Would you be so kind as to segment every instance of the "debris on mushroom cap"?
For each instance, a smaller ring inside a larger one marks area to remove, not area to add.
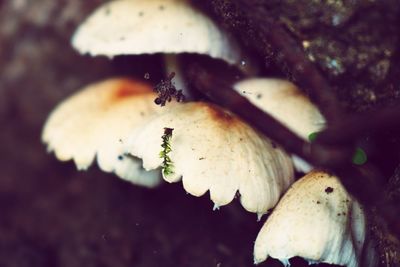
[[[229,35],[218,28],[212,20],[194,8],[185,0],[116,0],[102,5],[78,28],[72,39],[72,44],[79,52],[94,55],[104,55],[110,57],[118,55],[166,53],[195,53],[208,55],[214,58],[222,59],[231,64],[240,64],[241,58],[238,47]]]
[[[279,259],[286,265],[289,259],[296,256],[303,257],[311,263],[320,262],[340,265],[349,267],[366,266],[376,266],[376,259],[373,247],[366,236],[366,219],[364,213],[359,203],[351,198],[337,178],[321,171],[313,171],[293,184],[280,201],[262,228],[256,240],[254,250],[254,259],[256,264],[265,260],[268,256]]]
[[[255,105],[272,116],[285,125],[295,133],[304,139],[307,139],[310,134],[316,132],[320,131],[324,128],[325,120],[315,105],[293,84],[287,81],[278,79],[256,78],[241,81],[234,85],[235,90],[247,98]]]
[[[195,196],[201,196],[209,190],[211,199],[218,207],[230,203],[238,191],[242,205],[246,210],[263,214],[275,205],[281,195],[293,181],[293,168],[290,160],[284,151],[232,114],[212,104],[200,102],[193,102],[173,106],[166,112],[152,119],[141,128],[136,130],[129,138],[127,151],[143,160],[143,167],[148,170],[164,167],[163,174],[164,179],[169,182],[176,182],[182,179],[185,190]],[[161,156],[167,155],[170,164],[167,171],[163,165],[163,157],[160,158],[160,153],[165,146],[161,147],[163,140],[168,143],[169,149]],[[171,129],[169,139],[165,138],[165,128]]]
[[[42,139],[48,146],[48,151],[53,151],[58,159],[62,161],[74,160],[78,169],[87,169],[93,162],[96,156],[100,168],[107,172],[113,172],[122,178],[141,185],[151,187],[155,186],[162,180],[158,172],[147,172],[142,169],[140,160],[124,154],[123,145],[123,140],[130,131],[139,125],[147,118],[161,111],[160,107],[156,106],[153,101],[156,96],[149,85],[129,79],[116,78],[89,85],[61,103],[50,115],[44,127]]]

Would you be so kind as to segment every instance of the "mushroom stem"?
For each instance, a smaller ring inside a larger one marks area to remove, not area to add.
[[[176,73],[175,74],[174,79],[173,81],[175,86],[178,90],[182,90],[183,93],[185,97],[185,99],[191,99],[191,95],[189,91],[184,78],[181,71],[180,65],[178,61],[178,56],[174,54],[165,54],[164,57],[165,62],[166,76],[167,76],[172,72]]]
[[[310,172],[313,168],[313,166],[308,162],[304,160],[300,157],[294,154],[291,155],[293,163],[293,164],[297,172],[301,172],[306,173]]]

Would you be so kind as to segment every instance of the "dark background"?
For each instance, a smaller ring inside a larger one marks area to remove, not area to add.
[[[72,267],[175,266],[252,266],[252,246],[262,222],[256,222],[256,215],[245,212],[237,202],[213,213],[210,197],[195,198],[185,194],[181,184],[165,185],[153,190],[142,189],[125,182],[112,175],[101,173],[95,165],[87,172],[77,172],[73,163],[60,163],[52,155],[48,155],[40,139],[41,130],[47,116],[57,103],[86,84],[117,75],[133,75],[141,78],[147,72],[151,73],[152,81],[157,82],[161,77],[161,60],[158,56],[151,57],[119,58],[112,62],[103,58],[95,59],[78,55],[70,46],[69,39],[75,28],[90,11],[104,1],[94,0],[40,0],[36,1],[20,0],[2,0],[0,6],[0,156],[0,267],[59,266]],[[334,31],[328,32],[322,27],[330,27],[323,20],[331,21],[330,14],[338,14],[351,21],[363,21],[357,6],[341,9],[326,8],[325,16],[311,12],[321,7],[317,5],[301,16],[296,16],[296,2],[284,1],[288,6],[293,5],[294,9],[283,17],[298,38],[308,33],[312,38],[309,52],[317,56],[317,64],[338,90],[338,94],[345,108],[352,111],[365,110],[384,103],[399,96],[399,87],[386,77],[397,77],[398,67],[392,67],[398,48],[397,28],[392,28],[393,16],[381,15],[386,19],[385,23],[379,24],[376,31],[371,30],[370,42],[380,45],[368,46],[351,39],[358,31],[339,37]],[[364,21],[354,29],[367,30],[365,19],[374,25],[380,18],[366,11]],[[316,18],[321,20],[322,26],[317,29],[296,22]],[[346,42],[354,45],[356,51],[362,51],[366,56],[360,58],[348,52]],[[331,67],[329,59],[337,56],[342,63],[340,70]],[[389,159],[390,165],[386,171],[390,174],[398,161],[397,154]],[[383,11],[397,12],[398,5],[391,8],[391,3],[381,5]],[[382,144],[391,147],[398,141]],[[376,1],[353,1],[372,4]],[[274,12],[281,12],[275,3]]]

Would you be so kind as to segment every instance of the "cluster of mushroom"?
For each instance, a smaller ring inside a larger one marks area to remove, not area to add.
[[[259,218],[269,210],[275,208],[258,235],[254,250],[255,263],[260,263],[269,256],[280,259],[286,266],[290,257],[299,256],[311,262],[321,262],[351,266],[376,266],[373,250],[366,233],[366,220],[362,208],[345,190],[337,179],[321,171],[312,171],[295,183],[292,157],[274,142],[261,134],[232,113],[211,103],[194,101],[185,103],[172,102],[163,107],[153,104],[156,95],[148,83],[125,78],[114,78],[87,86],[60,104],[49,117],[44,128],[42,139],[61,161],[73,160],[79,170],[87,169],[96,160],[98,165],[103,171],[112,173],[135,184],[153,188],[164,180],[171,183],[182,180],[184,189],[193,196],[203,196],[208,190],[215,209],[228,204],[237,196],[245,209],[258,214]],[[167,72],[176,72],[178,87],[185,88],[184,80],[180,75],[176,53],[195,53],[223,60],[240,68],[245,57],[232,36],[222,30],[210,19],[185,0],[116,0],[102,5],[79,27],[72,40],[73,45],[79,52],[107,56],[164,53],[166,57]],[[234,89],[247,98],[255,105],[272,115],[304,139],[310,134],[321,130],[324,126],[324,119],[315,106],[291,83],[283,80],[262,78],[249,78],[235,84]],[[302,171],[312,168],[297,158],[293,158]]]

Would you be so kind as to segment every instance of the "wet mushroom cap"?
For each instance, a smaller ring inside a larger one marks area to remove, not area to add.
[[[135,131],[129,138],[127,150],[133,155],[142,159],[144,168],[150,170],[163,167],[163,160],[160,156],[162,137],[166,128],[173,129],[169,145],[171,149],[169,156],[172,162],[172,173],[163,172],[164,179],[169,182],[176,182],[182,179],[185,190],[195,196],[200,196],[209,191],[211,199],[217,207],[230,203],[239,192],[240,200],[245,209],[252,212],[263,214],[276,204],[280,196],[293,181],[293,169],[290,159],[284,151],[270,140],[264,137],[231,113],[215,105],[201,102],[193,102],[174,106],[168,111],[147,122],[145,126]]]
[[[280,201],[262,228],[257,237],[254,249],[254,259],[256,264],[265,260],[269,256],[278,259],[287,264],[289,259],[296,256],[302,257],[312,263],[320,262],[351,267],[364,266],[376,266],[372,256],[368,262],[361,263],[363,257],[371,256],[373,252],[366,241],[366,220],[364,212],[360,206],[346,191],[337,178],[326,173],[318,171],[313,171],[293,184]]]
[[[263,78],[253,78],[238,82],[234,86],[235,90],[244,96],[255,105],[275,118],[301,137],[306,140],[311,133],[320,131],[324,128],[325,120],[315,105],[310,101],[306,95],[291,82],[279,79]]]
[[[58,105],[49,116],[43,129],[42,138],[43,142],[47,144],[48,150],[54,152],[57,158],[62,161],[73,160],[78,169],[86,170],[96,158],[100,168],[104,171],[117,173],[117,175],[134,183],[152,187],[160,183],[160,175],[156,172],[148,173],[142,170],[140,161],[124,154],[122,140],[136,127],[149,117],[161,112],[161,108],[154,104],[155,95],[150,86],[142,82],[121,78],[116,78],[92,84],[82,89]]]
[[[204,54],[214,58],[221,59],[231,64],[239,64],[242,60],[237,46],[230,36],[218,28],[214,22],[191,5],[188,1],[182,0],[117,0],[104,4],[94,11],[77,30],[72,39],[73,47],[83,54],[88,53],[93,56],[100,55],[111,57],[118,55],[130,55],[164,53],[191,53]]]

